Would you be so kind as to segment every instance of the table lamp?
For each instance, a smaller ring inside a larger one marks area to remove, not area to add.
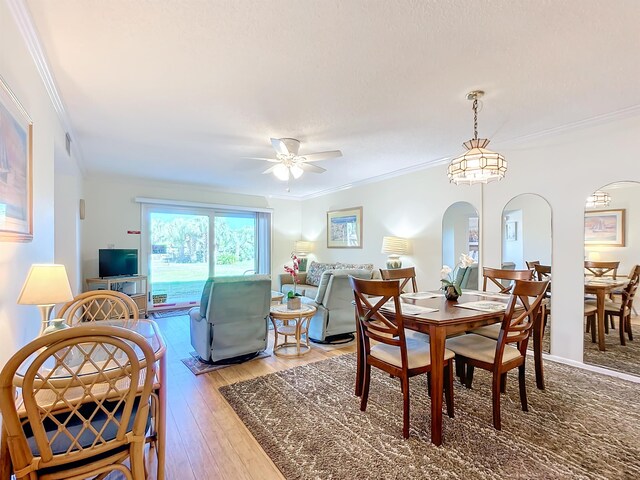
[[[69,301],[73,299],[73,295],[64,265],[48,264],[33,264],[30,269],[17,301],[18,304],[27,305],[38,305],[40,310],[42,323],[40,333],[41,334],[49,324],[49,318],[55,304]]]
[[[294,251],[299,259],[299,272],[305,272],[307,267],[307,260],[306,255],[312,251],[313,247],[313,242],[300,240],[294,242]]]
[[[398,237],[384,236],[383,240],[381,253],[389,253],[386,265],[388,269],[394,269],[401,268],[402,264],[399,256],[408,252],[408,243],[407,239]]]

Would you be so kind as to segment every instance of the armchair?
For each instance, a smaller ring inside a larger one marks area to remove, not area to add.
[[[267,321],[271,299],[271,281],[269,275],[252,275],[250,276],[240,276],[209,278],[204,287],[200,307],[194,307],[189,311],[191,344],[199,356],[205,361],[217,361],[258,352],[267,349]]]
[[[310,322],[308,333],[312,341],[322,343],[330,343],[333,337],[351,334],[356,331],[355,311],[353,303],[354,295],[349,280],[349,275],[357,278],[372,279],[372,270],[364,269],[337,269],[325,271],[322,275],[315,300],[305,297],[301,298],[303,303],[315,306],[317,310]]]

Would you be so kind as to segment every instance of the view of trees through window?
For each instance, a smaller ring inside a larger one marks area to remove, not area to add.
[[[214,268],[213,274],[217,276],[253,273],[255,266],[255,216],[249,215],[229,216],[214,216],[214,242],[210,242],[210,215],[151,212],[150,217],[151,260],[150,267],[150,282],[153,307],[197,302],[200,298],[204,284],[209,275],[210,269],[211,248],[213,248]]]

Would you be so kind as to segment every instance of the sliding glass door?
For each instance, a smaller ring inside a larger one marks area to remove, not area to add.
[[[210,220],[209,215],[172,212],[152,211],[149,215],[149,229],[150,247],[149,278],[151,296],[150,309],[195,305],[199,300],[205,283],[210,271]]]
[[[237,210],[177,207],[162,205],[143,205],[143,272],[146,266],[149,278],[149,310],[157,310],[192,306],[199,303],[205,282],[209,276],[247,275],[257,273],[270,273],[271,213]]]

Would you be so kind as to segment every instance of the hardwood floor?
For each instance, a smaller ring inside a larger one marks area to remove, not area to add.
[[[255,480],[280,479],[284,478],[219,393],[218,387],[342,354],[355,351],[355,342],[337,346],[312,344],[311,352],[299,359],[287,359],[274,356],[236,365],[198,376],[193,375],[179,359],[189,357],[189,352],[193,350],[190,344],[188,316],[181,316],[156,319],[168,345],[167,373],[169,382],[167,428],[168,434],[166,467],[167,479],[185,480],[224,479],[234,480],[249,479]],[[274,335],[270,332],[268,352],[271,353]]]

